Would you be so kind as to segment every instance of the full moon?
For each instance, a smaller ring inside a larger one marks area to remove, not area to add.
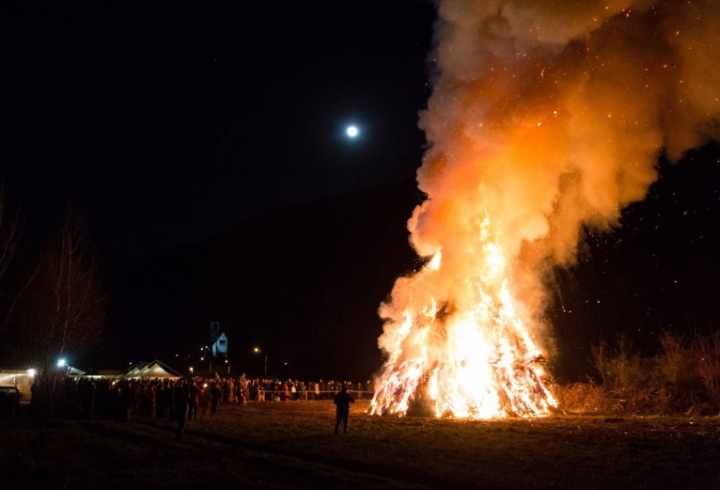
[[[352,139],[354,139],[359,136],[359,128],[355,125],[350,125],[346,127],[345,132],[348,137]]]

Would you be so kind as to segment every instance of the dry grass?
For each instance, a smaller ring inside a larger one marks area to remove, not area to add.
[[[594,364],[600,383],[584,383],[558,388],[563,410],[573,413],[658,414],[685,414],[711,415],[720,413],[720,333],[707,337],[700,336],[691,340],[665,333],[660,336],[660,349],[655,356],[642,356],[634,352],[626,338],[620,338],[615,348],[611,349],[604,343],[595,346],[592,351]]]

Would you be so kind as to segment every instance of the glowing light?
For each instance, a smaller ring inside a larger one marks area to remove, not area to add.
[[[62,368],[67,366],[67,362],[66,358],[59,358],[57,362],[57,366],[58,368]]]
[[[360,132],[359,128],[355,125],[350,125],[346,127],[345,132],[347,136],[351,139],[355,139],[359,136]]]
[[[37,373],[36,369],[32,368],[29,368],[27,371],[27,375],[32,378],[35,377],[35,376]]]
[[[261,351],[260,347],[255,346],[254,348],[253,346],[253,353],[257,354],[261,352]]]

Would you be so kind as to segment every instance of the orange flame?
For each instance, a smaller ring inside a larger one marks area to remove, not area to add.
[[[439,310],[436,298],[430,296],[425,304],[418,304],[404,311],[402,323],[386,329],[390,356],[379,379],[370,410],[372,414],[407,414],[413,401],[423,400],[437,417],[448,415],[462,418],[483,419],[510,415],[527,416],[545,416],[557,403],[545,380],[545,373],[541,363],[542,353],[517,314],[506,275],[506,260],[497,244],[490,239],[490,220],[485,218],[477,241],[483,257],[481,268],[466,278],[464,293],[474,298],[470,307],[461,309],[447,303]],[[437,250],[423,270],[410,280],[420,284],[442,272],[442,250]]]

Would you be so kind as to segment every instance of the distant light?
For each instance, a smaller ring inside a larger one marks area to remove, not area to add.
[[[57,367],[62,368],[66,366],[67,364],[67,360],[64,358],[59,358],[57,362]]]
[[[261,352],[261,351],[260,347],[256,347],[258,346],[254,347],[253,348],[253,352],[256,353],[256,354]]]
[[[288,362],[284,362],[284,365],[287,366],[288,364]]]
[[[36,369],[32,368],[29,368],[27,371],[27,375],[32,378],[33,376],[34,378],[37,372]]]
[[[201,357],[200,360],[203,361],[204,361],[204,357]]]
[[[358,137],[360,132],[358,127],[355,125],[350,125],[346,127],[345,132],[348,137],[352,139],[354,139]]]
[[[193,373],[194,371],[193,365],[192,367],[191,365],[188,369],[190,373]]]

